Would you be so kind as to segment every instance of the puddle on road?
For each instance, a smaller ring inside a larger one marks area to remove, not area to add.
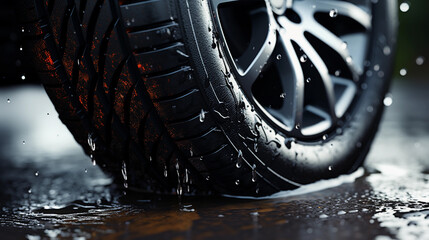
[[[129,193],[124,197],[122,190],[115,187],[110,179],[94,166],[59,121],[52,106],[40,87],[22,87],[14,89],[0,90],[0,95],[11,99],[10,103],[0,101],[0,133],[3,137],[0,141],[0,183],[2,187],[0,194],[0,231],[3,239],[25,238],[30,239],[68,238],[80,239],[101,238],[105,239],[128,238],[148,238],[179,239],[200,238],[209,239],[262,238],[325,239],[329,238],[378,239],[416,239],[429,238],[429,181],[427,157],[429,153],[423,146],[429,146],[428,133],[410,134],[414,129],[403,129],[396,119],[397,115],[388,113],[378,138],[368,159],[366,170],[335,180],[324,181],[293,191],[280,193],[269,199],[250,200],[216,197],[207,198],[185,197],[180,204],[176,197],[136,195]],[[40,101],[30,108],[27,98]],[[410,158],[404,148],[413,151],[414,158]],[[398,97],[391,109],[401,103]],[[391,146],[401,146],[396,149]]]

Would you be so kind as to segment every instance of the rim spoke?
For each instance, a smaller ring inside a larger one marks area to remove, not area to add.
[[[314,17],[314,12],[324,12],[327,14],[332,11],[336,11],[336,14],[347,16],[355,20],[368,30],[371,26],[371,15],[366,12],[359,7],[351,3],[339,1],[330,0],[328,1],[311,1],[295,2],[296,9],[303,18],[305,22],[303,25],[304,31],[306,31],[326,44],[332,49],[339,54],[347,65],[352,74],[353,80],[357,81],[362,73],[363,71],[363,62],[360,52],[352,52],[353,56],[351,53],[348,45],[350,40],[354,40],[349,36],[345,36],[342,38],[337,36],[317,21]]]
[[[350,64],[349,67],[350,71],[351,70],[355,81],[355,73],[353,69],[360,75],[363,73],[365,56],[366,52],[361,49],[366,49],[368,44],[367,39],[367,35],[364,33],[354,33],[352,34],[348,34],[341,37],[342,40],[347,43],[347,47],[348,53],[352,58],[351,66]],[[350,68],[352,66],[354,68]]]
[[[306,114],[312,115],[312,119],[313,118],[315,117],[319,119],[318,123],[308,126],[303,127],[302,130],[302,134],[307,136],[316,134],[322,131],[326,130],[331,127],[332,123],[331,121],[331,117],[324,111],[319,108],[312,105],[306,105],[305,110]]]
[[[270,26],[269,22],[265,22],[258,19],[264,18],[267,19],[267,12],[260,10],[257,11],[252,14],[253,29],[251,39],[251,41],[248,48],[239,58],[234,60],[235,64],[235,69],[233,69],[238,78],[239,78],[243,88],[250,90],[253,84],[270,59],[274,50],[277,41],[277,37],[274,28]],[[260,29],[265,29],[268,31],[261,34]],[[270,17],[268,15],[268,20]]]
[[[310,4],[303,2],[296,2],[296,4],[305,4],[307,8],[312,8],[313,4],[315,7],[314,12],[324,12],[328,13],[333,10],[337,12],[336,14],[346,16],[353,19],[359,23],[368,30],[371,28],[371,23],[372,19],[371,15],[360,7],[352,3],[342,1],[332,0],[325,0],[321,1],[321,0],[316,1],[316,0]]]
[[[341,56],[343,60],[347,65],[351,72],[354,80],[357,80],[362,72],[362,69],[357,66],[354,62],[354,60],[351,55],[347,46],[346,42],[321,25],[316,21],[313,22],[315,23],[310,25],[306,30],[311,34],[316,37],[327,45]]]
[[[331,77],[335,87],[335,92],[336,102],[335,111],[338,118],[342,117],[351,103],[357,91],[357,89],[356,84],[343,78],[332,76]]]
[[[313,64],[321,78],[324,85],[329,108],[329,114],[332,119],[332,123],[336,121],[335,106],[335,97],[333,83],[329,74],[328,68],[324,62],[310,43],[306,40],[304,36],[297,39],[297,43],[302,49],[307,56]]]
[[[280,81],[281,81],[284,93],[284,99],[282,107],[278,112],[280,112],[282,116],[282,120],[289,126],[293,132],[300,132],[301,130],[302,120],[304,108],[304,74],[300,63],[293,46],[291,40],[287,35],[284,30],[279,30],[279,44],[282,50],[280,54],[281,58],[275,62],[278,66]]]

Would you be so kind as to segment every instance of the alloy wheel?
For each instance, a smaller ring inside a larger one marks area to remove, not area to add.
[[[218,38],[222,43],[222,50],[231,72],[237,80],[244,93],[257,112],[287,135],[299,139],[312,139],[325,138],[327,133],[336,128],[351,110],[355,99],[359,96],[359,87],[362,83],[372,24],[371,2],[367,0],[356,1],[318,0],[210,0]]]

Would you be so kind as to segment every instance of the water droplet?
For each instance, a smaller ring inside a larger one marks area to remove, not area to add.
[[[373,74],[374,73],[370,70],[368,70],[367,72],[366,70],[366,75],[367,77],[371,77]]]
[[[300,128],[300,124],[297,124],[295,127],[296,130],[299,130]]]
[[[257,175],[256,170],[256,166],[254,163],[252,166],[252,180],[251,178],[252,182],[256,182]]]
[[[7,99],[7,103],[10,103],[12,101],[9,99]]]
[[[189,149],[190,155],[192,158],[194,154],[193,153],[192,148]]]
[[[237,161],[235,164],[236,169],[237,168],[241,168],[241,162]]]
[[[32,193],[32,189],[30,189],[32,188],[28,189],[28,194],[31,194]]]
[[[399,72],[401,76],[406,76],[407,74],[407,70],[404,68],[400,69],[400,72]]]
[[[367,108],[367,112],[371,112],[369,113],[373,112],[373,107],[372,106],[368,106]]]
[[[189,170],[187,169],[185,169],[185,172],[184,181],[186,184],[189,183]]]
[[[87,173],[89,171],[86,169],[84,169],[84,172]]]
[[[25,145],[27,143],[24,141],[22,141],[22,144]]]
[[[91,150],[94,151],[96,150],[96,146],[95,142],[93,138],[93,136],[90,132],[88,135],[88,144]]]
[[[219,218],[223,218],[225,216],[223,214],[219,214],[218,216]]]
[[[210,176],[206,176],[205,180],[206,178],[206,181],[208,181],[210,180]]]
[[[201,123],[204,122],[205,118],[205,114],[208,113],[203,110],[205,109],[201,109],[200,116],[199,114],[199,119]]]
[[[391,106],[393,102],[393,99],[391,95],[389,94],[387,94],[384,99],[383,102],[383,104],[387,107]]]
[[[347,49],[348,45],[347,42],[343,42],[341,46],[343,50],[344,49]]]
[[[180,186],[180,182],[179,184],[176,192],[178,194],[176,195],[182,196],[183,192],[183,189],[181,185]]]
[[[409,11],[410,7],[410,4],[407,2],[402,2],[400,5],[400,11],[405,13]]]
[[[240,184],[240,180],[236,180],[235,182],[235,186],[236,184],[237,186]]]
[[[328,136],[327,134],[324,134],[322,137],[323,140],[327,140]]]
[[[284,99],[286,97],[286,93],[281,93],[280,96],[280,98]]]
[[[332,166],[329,166],[328,169],[330,171],[332,171]]]
[[[319,218],[324,219],[329,217],[329,216],[325,214],[321,214],[319,217]]]
[[[338,212],[337,215],[342,215],[346,214],[346,212],[341,210],[341,211]]]
[[[361,142],[357,142],[356,145],[357,148],[361,148],[362,147],[362,143]]]
[[[200,156],[199,160],[202,161],[203,161],[203,156]]]
[[[339,75],[340,77],[341,71],[342,70],[336,70],[334,74],[334,75],[338,77]]]
[[[387,56],[391,54],[391,48],[389,46],[385,46],[383,49],[384,56],[385,55]]]
[[[308,58],[306,54],[304,54],[300,57],[300,61],[303,63],[307,62]]]
[[[307,78],[306,81],[306,83],[310,83],[311,82],[311,78]]]
[[[416,60],[416,64],[420,66],[424,64],[425,58],[423,56],[419,56]]]
[[[375,64],[373,68],[374,70],[375,71],[379,71],[380,69],[380,65],[376,64],[376,66]]]
[[[350,56],[346,58],[346,61],[347,63],[351,63],[352,62],[352,58]]]
[[[24,76],[23,74],[21,77],[22,80],[25,80],[26,78],[25,74]]]
[[[168,172],[166,164],[164,167],[164,177],[168,178],[166,177],[168,177]]]
[[[236,163],[236,167],[239,168],[241,168],[243,155],[242,156],[242,151],[240,150],[239,149]]]
[[[281,60],[282,56],[281,54],[278,54],[276,57],[277,60]]]
[[[250,215],[253,216],[259,216],[259,213],[257,212],[251,212]]]
[[[39,171],[37,171],[33,174],[37,177],[39,176]]]
[[[338,16],[338,10],[336,9],[331,9],[329,13],[329,15],[332,19],[333,18]]]
[[[125,182],[126,180],[127,182],[127,167],[125,161],[123,161],[122,164],[122,166],[121,170],[122,176]]]

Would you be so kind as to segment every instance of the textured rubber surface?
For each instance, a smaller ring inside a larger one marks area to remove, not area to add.
[[[220,73],[222,68],[213,63],[215,73],[208,79],[208,73],[202,74],[201,51],[196,41],[199,29],[207,30],[207,25],[201,23],[205,11],[190,10],[188,1],[158,0],[143,1],[131,0],[20,0],[17,9],[24,37],[42,81],[62,120],[85,150],[105,171],[114,175],[125,187],[153,192],[202,193],[216,192],[238,195],[267,195],[280,190],[295,188],[301,184],[333,176],[356,169],[365,155],[372,139],[381,114],[380,96],[386,91],[386,84],[377,87],[375,111],[366,130],[364,152],[354,148],[338,154],[335,171],[326,173],[327,166],[332,164],[326,159],[320,160],[324,167],[318,164],[313,167],[305,154],[299,156],[298,152],[320,152],[319,146],[292,152],[299,143],[278,134],[252,111],[251,107],[239,97],[230,96],[234,85]],[[212,48],[212,33],[205,32],[201,37],[210,36],[204,45],[216,53],[204,52],[213,58],[219,58],[218,50]],[[317,158],[325,158],[334,152],[324,149]],[[193,26],[191,15],[197,19],[198,28]],[[247,123],[249,118],[256,123]]]

